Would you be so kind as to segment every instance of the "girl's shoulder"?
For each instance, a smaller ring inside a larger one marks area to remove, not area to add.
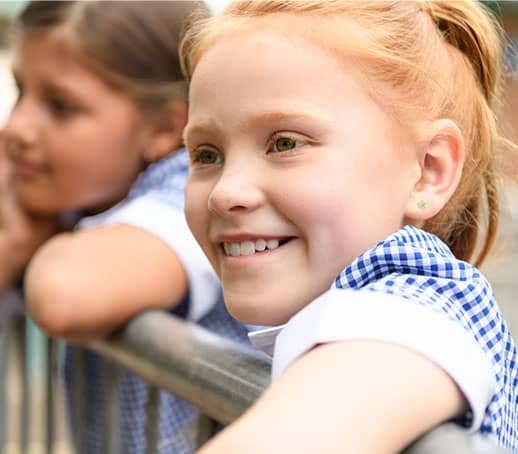
[[[511,336],[503,316],[497,304],[490,283],[476,267],[455,257],[446,245],[436,236],[411,226],[407,226],[395,233],[359,257],[337,276],[334,285],[337,289],[348,289],[393,295],[408,303],[422,307],[444,316],[470,333],[484,350],[492,354],[494,362],[498,362],[497,346],[501,346],[504,339]]]
[[[484,412],[479,412],[479,432],[498,438],[501,444],[518,449],[518,439],[515,434],[518,429],[517,407],[518,357],[512,334],[496,302],[490,283],[476,267],[455,257],[449,249],[438,237],[411,226],[406,226],[389,237],[359,257],[338,275],[333,286],[337,289],[355,290],[365,295],[371,293],[373,299],[380,299],[376,295],[389,295],[400,299],[401,317],[406,317],[406,323],[412,324],[410,314],[414,308],[429,314],[426,323],[430,323],[434,314],[456,326],[477,344],[479,349],[489,361],[491,373],[494,379],[494,387]],[[435,340],[438,346],[447,338],[444,329]],[[470,424],[469,414],[463,421],[466,425]],[[450,342],[449,349],[453,351],[454,347]]]

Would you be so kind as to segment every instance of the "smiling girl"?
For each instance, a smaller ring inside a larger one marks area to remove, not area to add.
[[[245,415],[206,446],[203,452],[308,452],[395,453],[436,425],[450,419],[497,442],[518,451],[518,372],[515,344],[493,297],[489,283],[469,261],[480,265],[492,245],[497,224],[496,161],[498,141],[493,108],[498,101],[500,52],[498,29],[482,6],[472,1],[344,1],[233,1],[221,15],[193,26],[184,42],[184,66],[190,79],[189,122],[184,134],[192,163],[185,196],[188,223],[222,281],[225,301],[232,315],[246,323],[283,326],[267,332],[277,335],[273,360],[273,384]]]

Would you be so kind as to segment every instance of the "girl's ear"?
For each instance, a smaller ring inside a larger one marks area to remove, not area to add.
[[[173,101],[160,113],[154,114],[150,122],[150,135],[143,155],[145,162],[154,162],[164,157],[178,148],[182,145],[182,136],[183,130],[187,122],[187,114],[188,110],[186,101]]]
[[[421,173],[419,179],[414,186],[405,211],[406,217],[414,221],[423,221],[432,217],[440,211],[452,196],[458,185],[461,177],[465,153],[464,143],[462,134],[456,123],[448,119],[442,119],[433,121],[419,155]]]

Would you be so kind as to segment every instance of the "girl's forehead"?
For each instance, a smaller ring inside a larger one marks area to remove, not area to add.
[[[242,41],[255,37],[258,42],[270,42],[275,46],[276,41],[289,41],[297,51],[303,52],[316,47],[333,56],[346,61],[353,57],[357,62],[369,54],[369,40],[365,29],[353,21],[346,18],[334,19],[326,16],[314,17],[299,14],[275,13],[262,16],[256,16],[248,18],[232,18],[227,21],[223,19],[204,37],[193,59],[194,63],[194,73],[199,62],[216,46],[222,42],[237,48],[241,45]],[[253,60],[255,53],[251,52],[242,57],[246,60]],[[217,67],[212,69],[217,72]]]
[[[211,90],[218,83],[225,83],[227,79],[236,77],[247,80],[248,84],[255,83],[259,84],[263,80],[263,85],[267,83],[265,78],[268,74],[268,85],[283,84],[290,81],[294,82],[300,79],[311,79],[317,71],[320,79],[321,70],[315,71],[315,66],[323,65],[322,71],[332,67],[333,73],[341,71],[342,62],[326,50],[298,34],[287,36],[275,28],[255,28],[237,35],[229,35],[222,36],[209,47],[201,57],[194,72],[191,83],[191,94],[198,89],[202,91]],[[261,93],[261,84],[255,88]]]
[[[288,38],[274,30],[261,29],[248,36],[240,36],[236,39],[230,37],[217,43],[202,57],[191,81],[190,112],[210,116],[207,112],[211,109],[224,109],[229,101],[228,97],[230,93],[233,99],[239,100],[236,104],[238,117],[242,117],[245,113],[260,117],[276,115],[287,112],[305,112],[311,106],[310,110],[336,105],[338,96],[347,92],[350,99],[363,98],[364,95],[355,72],[333,54],[300,37],[296,39]],[[326,84],[322,83],[323,74],[326,74]]]
[[[94,99],[99,103],[104,102],[106,94],[116,91],[114,87],[106,81],[99,72],[93,59],[89,59],[78,44],[66,40],[64,33],[51,31],[47,32],[42,31],[25,33],[18,41],[15,48],[12,61],[12,72],[21,89],[30,91],[34,94],[59,94],[67,96],[71,99],[86,101],[90,104]]]
[[[270,78],[269,83],[274,85],[275,80],[278,85],[290,80],[294,82],[303,79],[321,84],[326,71],[335,75],[342,75],[348,84],[351,78],[365,82],[366,77],[363,71],[365,63],[360,59],[356,59],[347,51],[342,53],[314,34],[312,30],[306,30],[303,24],[297,23],[287,31],[284,26],[287,19],[281,18],[281,20],[259,21],[259,26],[254,22],[250,24],[246,23],[234,32],[219,34],[204,50],[196,65],[190,85],[192,95],[194,91],[211,90],[216,82],[229,77],[233,77],[237,74],[259,84],[266,73],[261,73],[269,67],[277,68],[278,72],[267,72],[276,76]],[[333,85],[336,90],[341,90],[341,86],[337,85],[340,79],[333,76],[334,86],[328,78],[327,85]],[[198,79],[205,79],[201,84]],[[206,84],[208,78],[212,83]],[[260,91],[260,85],[255,88]]]
[[[19,76],[26,75],[31,78],[35,76],[59,80],[71,80],[79,76],[91,79],[100,79],[97,69],[97,63],[87,53],[83,48],[73,29],[67,26],[61,26],[53,28],[27,31],[21,33],[15,44],[12,60],[12,68],[15,75]]]
[[[13,58],[13,65],[24,64],[41,54],[53,59],[48,63],[63,64],[64,62],[77,64],[83,60],[83,53],[79,44],[77,37],[70,27],[66,26],[60,26],[52,28],[36,29],[21,32],[15,44]]]
[[[72,27],[66,24],[62,24],[60,25],[34,28],[21,31],[16,42],[17,46],[19,43],[22,47],[32,46],[30,47],[51,46],[57,50],[68,53],[75,49],[78,50],[78,38]]]

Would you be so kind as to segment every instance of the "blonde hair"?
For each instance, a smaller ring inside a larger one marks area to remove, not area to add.
[[[195,24],[188,31],[181,45],[182,67],[189,80],[200,58],[215,41],[225,33],[266,20],[288,18],[301,21],[303,31],[336,53],[356,57],[368,77],[375,82],[371,88],[376,92],[376,86],[392,88],[374,94],[378,101],[394,115],[398,121],[420,136],[420,126],[438,118],[450,118],[459,125],[465,140],[466,158],[461,181],[453,197],[437,215],[425,222],[424,229],[439,236],[460,259],[481,264],[491,247],[497,231],[499,212],[495,165],[499,139],[494,110],[499,103],[501,87],[502,31],[492,15],[478,2],[467,0],[252,0],[238,0],[229,4],[222,14]]]

